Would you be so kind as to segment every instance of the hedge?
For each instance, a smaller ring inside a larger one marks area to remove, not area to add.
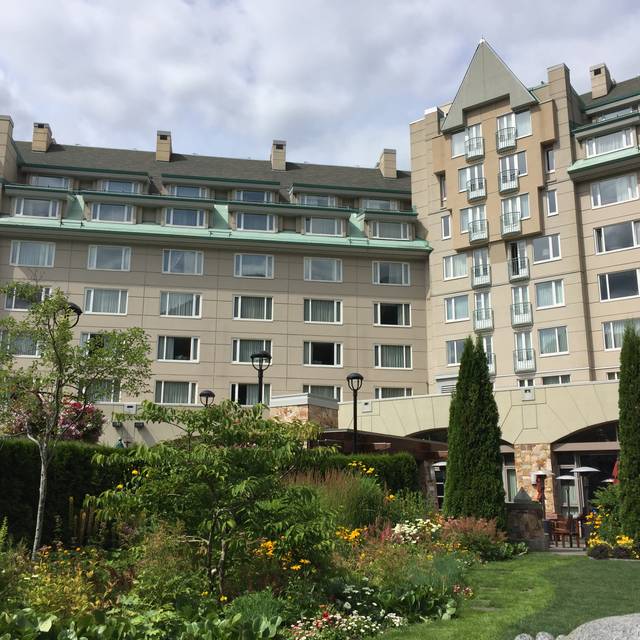
[[[51,542],[56,524],[56,516],[60,517],[64,535],[68,534],[69,497],[73,496],[77,511],[82,504],[85,495],[97,495],[104,490],[117,484],[122,474],[116,470],[98,467],[90,462],[95,452],[111,453],[111,448],[72,442],[61,442],[56,445],[49,470],[43,537],[45,543]],[[40,461],[37,446],[28,440],[20,439],[2,439],[0,443],[0,520],[7,519],[10,533],[15,540],[24,539],[28,541],[32,539],[35,526],[40,469]]]

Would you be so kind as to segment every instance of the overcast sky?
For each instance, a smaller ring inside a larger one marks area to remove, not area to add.
[[[5,0],[0,28],[0,111],[14,117],[16,139],[30,139],[33,121],[49,121],[57,140],[63,143],[153,150],[156,129],[172,130],[174,152],[267,159],[273,138],[287,139],[289,160],[373,166],[382,147],[397,148],[399,167],[409,168],[408,123],[420,117],[426,108],[451,100],[480,38],[484,36],[525,84],[531,86],[546,78],[546,67],[563,61],[571,68],[573,85],[580,91],[589,90],[588,66],[606,60],[614,78],[621,80],[640,74],[640,2],[602,0],[515,2],[496,1],[350,0]]]

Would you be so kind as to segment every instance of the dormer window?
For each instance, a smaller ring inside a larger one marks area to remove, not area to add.
[[[17,216],[43,218],[58,218],[60,213],[60,208],[61,202],[57,200],[30,198],[16,198],[14,208],[14,214]]]
[[[102,180],[100,184],[102,191],[113,193],[132,194],[136,194],[140,193],[140,183],[132,181],[114,180]]]
[[[371,237],[377,239],[403,240],[407,240],[411,239],[410,227],[408,223],[402,222],[386,222],[374,221],[370,223]]]
[[[91,210],[91,219],[94,221],[105,222],[128,223],[133,223],[133,207],[129,205],[106,203],[93,203]]]
[[[628,128],[623,130],[614,132],[606,135],[589,138],[585,143],[586,157],[588,158],[613,152],[632,147],[634,143],[634,137],[632,129]]]
[[[205,214],[204,210],[190,209],[169,208],[165,210],[165,225],[183,227],[205,227]]]
[[[257,190],[237,190],[234,194],[234,199],[245,202],[254,203],[268,203],[273,201],[273,193],[269,191]]]
[[[189,198],[207,198],[207,188],[194,185],[179,185],[173,184],[168,187],[169,194],[176,197]]]
[[[56,188],[69,189],[69,179],[66,177],[60,176],[32,175],[30,175],[30,185],[45,188]]]
[[[305,234],[314,235],[337,236],[341,236],[343,232],[342,225],[342,220],[338,218],[328,218],[312,217],[310,218],[305,218]]]
[[[396,211],[399,209],[397,200],[389,199],[377,199],[369,198],[362,200],[362,207],[365,209],[385,211]]]
[[[606,113],[596,115],[592,119],[594,123],[606,122],[607,121],[612,120],[632,114],[637,113],[638,111],[638,105],[632,105],[627,107]]]
[[[236,214],[236,229],[242,231],[271,232],[276,232],[276,225],[275,216],[271,214],[261,214],[240,212]]]
[[[298,194],[298,203],[305,206],[322,207],[336,207],[336,199],[334,195],[311,194]]]

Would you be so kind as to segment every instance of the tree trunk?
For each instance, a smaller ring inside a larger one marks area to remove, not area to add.
[[[40,442],[39,447],[41,464],[37,514],[36,524],[31,557],[32,561],[36,560],[38,551],[41,545],[44,520],[44,514],[47,490],[48,462],[49,464],[48,453],[48,445]]]

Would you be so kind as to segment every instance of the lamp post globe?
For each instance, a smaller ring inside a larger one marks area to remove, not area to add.
[[[207,408],[213,405],[215,397],[215,393],[212,390],[206,389],[199,392],[199,399],[202,405]]]
[[[263,384],[264,372],[268,369],[271,364],[272,358],[271,354],[267,350],[263,350],[250,355],[253,368],[258,372],[258,404],[262,404],[263,400]]]
[[[353,396],[353,432],[352,453],[355,454],[358,452],[358,443],[357,420],[357,399],[358,393],[362,386],[364,378],[359,372],[353,372],[348,374],[346,378],[349,388],[352,392]]]

